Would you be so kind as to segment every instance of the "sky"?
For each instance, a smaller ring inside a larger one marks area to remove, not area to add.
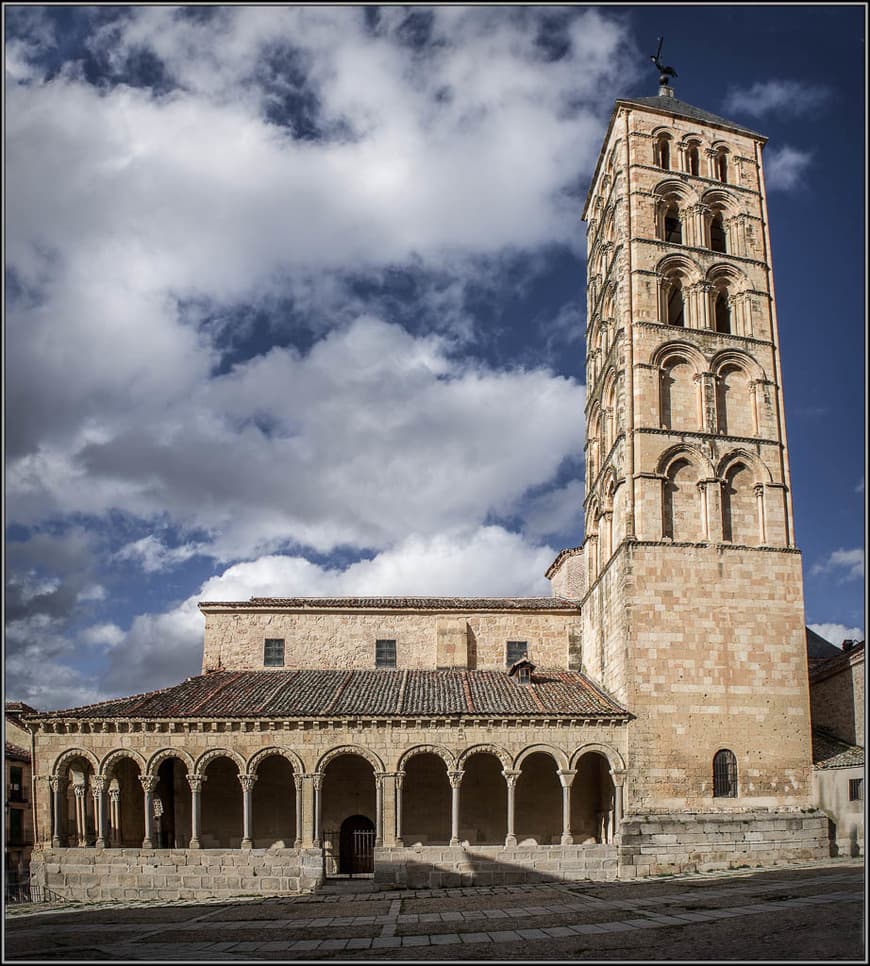
[[[649,61],[661,34],[678,98],[763,133],[797,542],[803,553],[807,623],[832,642],[864,637],[865,451],[865,8],[826,6],[244,6],[5,6],[5,696],[45,710],[176,684],[200,669],[203,623],[198,600],[245,600],[251,596],[550,595],[544,572],[559,550],[582,542],[585,277],[584,199],[615,98],[656,95],[658,74]]]

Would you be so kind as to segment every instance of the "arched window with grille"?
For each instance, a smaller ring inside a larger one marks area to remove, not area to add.
[[[713,760],[713,797],[723,797],[734,798],[738,797],[737,768],[736,758],[732,751],[723,748],[717,752]]]

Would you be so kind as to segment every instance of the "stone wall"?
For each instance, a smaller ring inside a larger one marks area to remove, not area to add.
[[[829,833],[831,851],[833,855],[859,856],[864,854],[864,799],[850,800],[849,793],[850,780],[864,780],[864,767],[859,765],[853,767],[813,769],[814,801],[830,820]]]
[[[375,883],[412,888],[437,888],[455,886],[518,884],[537,881],[612,880],[617,879],[617,847],[605,845],[575,845],[504,848],[500,846],[454,847],[425,846],[413,848],[384,848],[375,850]]]
[[[845,741],[858,745],[864,746],[864,648],[851,655],[847,652],[830,663],[834,665],[813,676],[810,689],[812,709],[812,718],[814,726],[826,728]]]
[[[529,657],[538,667],[563,668],[568,666],[569,633],[579,626],[579,614],[568,611],[546,613],[511,610],[466,614],[402,611],[362,611],[358,609],[319,611],[280,610],[205,611],[203,671],[220,666],[225,669],[264,669],[264,639],[276,638],[285,640],[285,668],[373,668],[375,664],[375,642],[379,639],[395,639],[397,668],[434,668],[439,665],[439,635],[442,642],[440,659],[445,660],[447,637],[454,645],[457,667],[500,670],[505,667],[507,640],[527,641]],[[466,649],[456,648],[457,622],[461,621],[465,632]]]
[[[313,889],[321,879],[322,859],[320,850],[271,849],[257,850],[38,849],[34,851],[31,862],[31,880],[70,900],[189,899],[219,898],[252,894],[288,894]]]
[[[764,866],[824,858],[829,855],[827,817],[815,810],[789,812],[748,812],[733,814],[685,814],[631,816],[623,820],[619,859],[619,878],[624,879],[688,871],[711,871],[731,868]]]

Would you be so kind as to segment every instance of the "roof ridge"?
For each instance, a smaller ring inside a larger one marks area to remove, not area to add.
[[[343,679],[340,682],[336,691],[332,698],[323,709],[322,714],[328,714],[336,704],[348,686],[353,675],[354,669],[350,669],[345,672]]]
[[[475,711],[473,699],[468,678],[468,670],[466,669],[462,671],[462,684],[466,701],[466,705],[468,713],[473,714]]]
[[[219,685],[215,690],[211,692],[191,709],[189,714],[195,714],[202,707],[227,688],[231,684],[239,678],[243,671],[238,671],[228,680]]]
[[[284,687],[293,680],[296,674],[296,669],[288,669],[281,673],[275,674],[279,679],[278,685],[269,693],[268,697],[261,702],[259,711],[264,712],[267,706]],[[276,673],[269,671],[270,674]]]
[[[402,678],[396,704],[396,714],[400,715],[403,711],[405,698],[409,676],[409,669],[406,668],[402,670]]]

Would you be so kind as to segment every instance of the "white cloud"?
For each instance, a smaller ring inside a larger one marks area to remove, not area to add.
[[[765,183],[768,190],[776,190],[789,191],[800,187],[803,182],[803,176],[813,157],[812,151],[800,149],[785,145],[780,148],[772,148],[765,151],[764,160]]]
[[[163,614],[144,614],[135,618],[122,646],[113,645],[110,668],[102,683],[105,694],[131,693],[169,685],[201,671],[203,620],[196,604],[200,601],[248,600],[251,596],[532,596],[550,596],[550,585],[543,575],[555,556],[554,548],[531,544],[520,535],[491,526],[443,533],[433,537],[414,535],[368,560],[359,561],[342,570],[321,567],[301,557],[271,555],[238,564],[207,580],[197,593]]]
[[[757,117],[762,117],[773,114],[780,116],[799,116],[813,112],[829,98],[831,93],[826,87],[801,81],[785,79],[772,79],[768,81],[756,82],[748,87],[730,89],[726,97],[724,107],[725,112],[742,113]]]
[[[187,544],[172,548],[167,547],[161,540],[150,533],[145,537],[127,544],[114,554],[117,560],[130,560],[137,561],[146,573],[156,573],[170,568],[189,559],[196,554],[203,552],[203,547],[198,544]]]
[[[829,642],[839,647],[844,640],[864,640],[864,632],[863,628],[857,627],[849,627],[845,625],[837,623],[820,623],[807,625],[812,630]]]
[[[383,547],[412,532],[430,533],[481,523],[488,515],[514,512],[527,490],[547,483],[564,459],[582,452],[582,420],[554,420],[553,413],[583,413],[583,387],[543,369],[499,371],[473,362],[459,363],[448,357],[449,343],[437,336],[415,338],[402,329],[369,317],[317,342],[306,356],[291,349],[274,349],[191,391],[182,420],[175,401],[160,412],[155,401],[148,421],[112,413],[103,432],[54,450],[44,444],[40,453],[11,463],[7,478],[8,502],[20,519],[36,513],[101,513],[112,506],[144,518],[166,513],[186,527],[208,531],[211,540],[169,550],[151,535],[123,548],[121,557],[137,559],[151,572],[201,551],[228,560],[270,552],[292,540],[326,552],[337,546]]]
[[[824,560],[813,565],[811,574],[834,573],[844,580],[864,578],[865,552],[863,548],[845,549],[841,548],[833,552]]]
[[[859,493],[863,493],[865,489],[865,481],[863,475],[858,483],[855,488],[855,492]]]
[[[80,640],[87,645],[92,647],[109,649],[118,645],[125,639],[125,633],[120,627],[112,623],[102,623],[85,628],[78,636]]]

